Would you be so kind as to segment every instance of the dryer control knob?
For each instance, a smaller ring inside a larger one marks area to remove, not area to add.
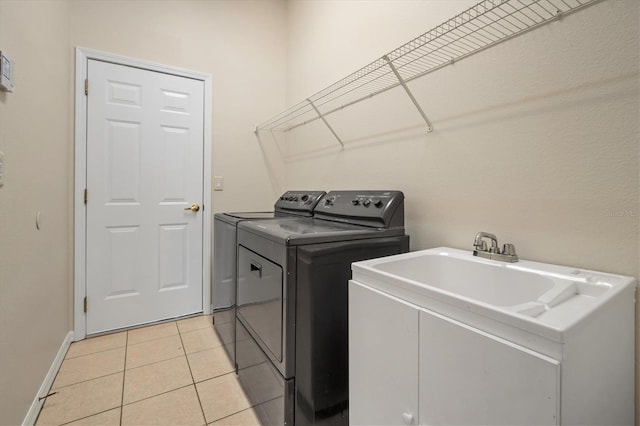
[[[378,208],[380,208],[385,204],[379,199],[377,199],[372,202],[374,202],[374,206]]]
[[[356,199],[354,199],[350,202],[355,206],[356,206],[360,204],[360,200]]]
[[[368,206],[370,205],[372,200],[371,199],[367,199],[363,201],[363,205],[366,207],[370,207]]]

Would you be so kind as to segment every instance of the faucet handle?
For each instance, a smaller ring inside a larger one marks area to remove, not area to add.
[[[509,243],[505,243],[503,246],[502,254],[506,255],[515,256],[516,254],[515,246],[514,245]]]

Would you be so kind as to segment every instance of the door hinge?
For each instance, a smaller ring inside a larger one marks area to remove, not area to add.
[[[83,198],[85,206],[86,205],[88,201],[88,191],[86,187],[84,190]]]
[[[88,312],[87,311],[87,297],[84,297],[83,305],[84,313]]]
[[[88,95],[89,88],[89,84],[88,79],[85,79],[84,83],[84,87],[85,95]]]

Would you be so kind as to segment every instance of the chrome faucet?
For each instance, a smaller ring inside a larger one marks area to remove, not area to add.
[[[498,241],[496,236],[492,234],[484,232],[478,232],[475,237],[474,242],[474,246],[476,251],[480,251],[497,252],[498,250]],[[491,241],[491,248],[487,250],[487,245],[484,239],[485,237]]]
[[[476,235],[473,243],[474,247],[473,255],[493,260],[496,260],[508,262],[517,262],[518,258],[514,245],[509,243],[504,244],[501,251],[499,247],[497,237],[491,233],[479,232]],[[487,244],[485,239],[491,240],[491,247],[487,248]]]

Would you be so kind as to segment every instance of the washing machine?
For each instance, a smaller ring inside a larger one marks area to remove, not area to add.
[[[213,297],[213,319],[214,327],[232,363],[235,364],[235,329],[236,283],[236,236],[238,223],[249,220],[254,221],[270,220],[278,218],[311,217],[315,207],[325,193],[324,191],[287,191],[277,199],[274,205],[274,211],[215,213],[214,218],[214,245],[213,249],[214,257],[213,262],[214,266],[212,291]]]
[[[238,224],[237,245],[236,369],[240,383],[264,425],[348,425],[348,281],[351,276],[351,262],[407,252],[409,248],[409,237],[404,230],[404,194],[400,191],[330,191],[315,207],[313,216],[263,221],[243,221]]]

